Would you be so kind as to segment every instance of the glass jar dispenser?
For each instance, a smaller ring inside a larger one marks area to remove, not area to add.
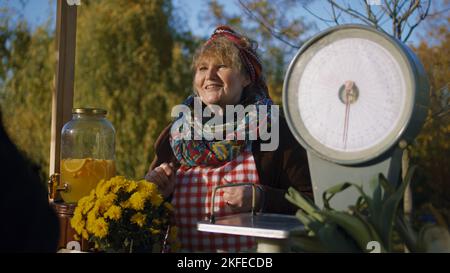
[[[63,126],[61,136],[61,184],[66,189],[60,193],[63,201],[67,203],[76,203],[81,198],[88,195],[102,179],[109,179],[115,175],[115,130],[112,124],[106,118],[107,110],[92,108],[75,108],[72,112],[72,119]]]

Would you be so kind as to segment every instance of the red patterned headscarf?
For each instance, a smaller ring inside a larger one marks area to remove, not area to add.
[[[222,25],[216,28],[211,36],[204,45],[207,45],[217,38],[220,37],[224,37],[233,43],[238,49],[240,58],[246,70],[249,74],[251,81],[265,90],[263,91],[268,95],[267,87],[264,80],[262,76],[262,64],[256,53],[254,48],[252,48],[252,44],[247,40],[243,39],[243,36],[239,34],[228,26]]]

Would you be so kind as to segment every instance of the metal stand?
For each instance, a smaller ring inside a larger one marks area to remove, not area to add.
[[[255,184],[249,183],[239,183],[216,187],[213,191],[211,202],[214,204],[216,190],[226,187],[245,186],[253,186],[252,212],[248,213],[244,213],[215,218],[213,204],[211,207],[211,212],[209,221],[202,221],[198,222],[197,227],[199,231],[255,237],[257,245],[256,251],[260,253],[270,253],[289,252],[289,238],[292,232],[303,231],[305,226],[294,216],[290,215],[277,214],[259,213],[255,213],[255,191],[256,193]]]
[[[289,244],[289,240],[287,239],[276,239],[260,238],[256,238],[257,246],[256,252],[261,253],[285,253],[290,251]]]

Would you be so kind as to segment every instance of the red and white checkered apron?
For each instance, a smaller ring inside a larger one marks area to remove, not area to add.
[[[213,189],[217,186],[229,183],[252,183],[259,184],[259,178],[253,156],[251,151],[244,151],[232,161],[218,167],[208,167],[202,166],[190,167],[182,166],[178,169],[175,189],[172,202],[175,208],[175,217],[179,231],[179,236],[183,251],[196,252],[215,252],[219,251],[230,252],[239,252],[249,250],[255,247],[255,241],[253,237],[232,235],[217,233],[203,232],[197,231],[197,221],[209,220],[212,194]],[[214,214],[218,217],[234,214],[229,206],[226,205],[223,199],[223,190],[217,190],[215,198]]]

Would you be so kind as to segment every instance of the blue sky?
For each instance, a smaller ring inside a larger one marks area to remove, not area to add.
[[[174,7],[177,8],[178,13],[183,16],[187,16],[186,17],[191,30],[195,35],[202,36],[208,36],[212,30],[210,25],[202,23],[200,19],[201,15],[208,11],[205,5],[205,0],[173,0]],[[237,11],[238,9],[233,0],[223,0],[219,2],[222,2],[227,9],[233,12]]]
[[[206,0],[173,0],[174,6],[178,14],[186,18],[190,29],[196,35],[205,37],[209,35],[213,27],[207,23],[202,23],[200,20],[200,15],[207,12],[205,4]],[[25,9],[22,9],[20,0],[0,0],[2,2],[19,10],[22,10],[23,16],[30,22],[32,26],[36,26],[45,22],[51,15],[56,13],[56,0],[21,0],[26,3]],[[323,0],[318,0],[308,7],[315,12],[318,16],[329,18],[329,17],[325,10],[327,3]],[[296,16],[300,14],[311,20],[316,22],[318,30],[322,30],[330,26],[318,20],[314,20],[314,17],[302,9],[294,12]],[[219,0],[219,2],[223,4],[230,13],[235,13],[239,8],[236,0]],[[417,45],[419,35],[423,34],[423,30],[419,27],[413,36],[409,41]]]
[[[40,25],[47,20],[51,13],[56,14],[56,1],[46,0],[34,0],[22,1],[25,3],[25,7],[23,10],[22,4],[20,0],[0,0],[2,2],[6,2],[7,6],[13,7],[17,12],[23,13],[22,15],[30,22],[32,26]]]
[[[45,22],[51,14],[56,15],[56,0],[32,0],[24,1],[26,4],[23,10],[20,0],[0,0],[2,2],[7,3],[7,5],[14,8],[24,14],[23,15],[32,26],[36,26]],[[199,16],[201,12],[205,12],[206,8],[204,5],[205,0],[173,0],[174,6],[181,15],[186,16],[189,26],[193,33],[200,36],[208,35],[212,28],[208,25],[201,24],[199,20]],[[221,2],[223,2],[225,6],[233,11],[237,11],[237,6],[234,5],[234,1],[226,0]],[[82,4],[83,0],[81,0]]]

